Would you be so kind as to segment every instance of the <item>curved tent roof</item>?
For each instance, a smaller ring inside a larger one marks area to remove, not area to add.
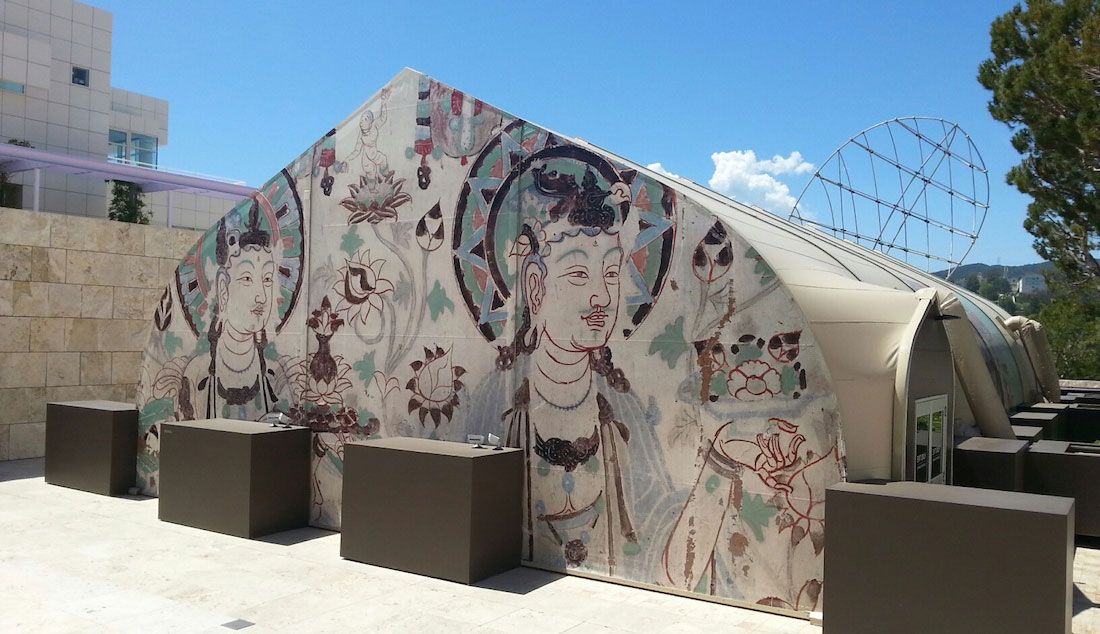
[[[897,412],[896,401],[905,401],[905,394],[894,394],[899,351],[907,344],[903,336],[920,305],[920,289],[935,289],[939,302],[955,296],[962,305],[978,339],[979,350],[1002,407],[1000,429],[1007,425],[1007,413],[1020,405],[1043,400],[1038,381],[1019,336],[1003,324],[1010,316],[994,303],[977,294],[885,254],[775,216],[761,208],[740,203],[682,177],[670,177],[616,156],[638,170],[687,190],[689,197],[714,215],[724,220],[762,256],[790,291],[814,329],[830,369],[844,423],[849,472],[851,479],[897,478],[902,472],[896,463],[895,431],[883,421],[904,424],[904,412]],[[607,150],[576,140],[612,156]]]

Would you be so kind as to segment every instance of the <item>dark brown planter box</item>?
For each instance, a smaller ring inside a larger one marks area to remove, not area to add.
[[[1034,493],[1070,497],[1076,499],[1076,530],[1079,535],[1100,537],[1100,446],[1045,440],[1033,444],[1028,451],[1026,479],[1027,490]]]
[[[1022,491],[1024,487],[1025,464],[1027,440],[975,437],[964,441],[955,448],[954,484],[961,486],[1012,491]]]
[[[1031,443],[1044,439],[1044,428],[1040,426],[1011,425],[1017,440],[1022,440],[1030,444]]]
[[[469,584],[520,565],[523,465],[521,449],[490,450],[458,443],[412,438],[395,438],[345,444],[340,555],[346,559]]]
[[[1061,439],[1064,433],[1063,426],[1063,412],[1037,411],[1021,411],[1010,416],[1010,422],[1012,425],[1035,426],[1043,427],[1044,433],[1044,438],[1051,439]]]
[[[138,412],[134,404],[109,401],[48,402],[45,445],[45,482],[105,495],[123,495],[135,485],[136,475]]]
[[[1061,403],[1040,402],[1029,405],[1022,406],[1019,410],[1024,411],[1051,412],[1061,412],[1065,413],[1070,408],[1070,404]]]
[[[1073,442],[1092,443],[1100,439],[1100,406],[1074,403],[1066,410],[1067,426],[1067,432],[1064,438],[1058,439]]]
[[[276,428],[263,423],[223,419],[162,423],[160,452],[159,519],[240,537],[251,538],[308,525],[310,483],[310,430],[304,427]]]
[[[1001,634],[1071,633],[1074,503],[1072,499],[965,487],[900,482],[883,485],[842,483],[829,488],[826,495],[828,525],[825,534],[823,630],[826,634],[967,634],[990,632]]]

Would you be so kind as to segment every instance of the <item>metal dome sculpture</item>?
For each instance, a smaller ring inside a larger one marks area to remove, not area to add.
[[[989,194],[988,172],[975,144],[958,124],[939,118],[909,117],[883,121],[853,136],[824,161],[800,194],[788,218],[792,221],[818,228],[871,249],[878,250],[928,270],[946,268],[948,278],[965,259],[977,239],[987,214]]]

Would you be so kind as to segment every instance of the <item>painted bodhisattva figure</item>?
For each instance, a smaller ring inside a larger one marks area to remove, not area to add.
[[[192,359],[185,369],[179,396],[181,412],[194,418],[223,417],[249,419],[273,409],[280,399],[274,388],[265,353],[268,342],[267,328],[273,313],[277,288],[275,259],[270,233],[260,226],[260,204],[254,201],[249,209],[247,221],[240,223],[220,219],[216,231],[216,264],[215,289],[217,301],[213,305],[207,335],[209,351]]]
[[[498,347],[497,370],[476,389],[468,419],[472,428],[503,431],[509,445],[523,449],[525,458],[524,559],[551,568],[575,568],[610,575],[632,566],[650,539],[643,525],[650,513],[636,518],[635,509],[646,511],[672,491],[649,415],[631,389],[629,378],[614,364],[608,343],[614,332],[636,326],[638,306],[623,304],[623,287],[637,288],[627,270],[638,243],[638,219],[631,215],[631,184],[602,159],[573,147],[549,147],[520,162],[495,193],[487,221],[471,250],[487,253],[489,273],[510,290],[515,312],[511,341]],[[483,333],[498,334],[493,329],[501,319],[487,293],[488,305],[478,320]],[[630,477],[633,468],[647,469],[645,481]]]
[[[653,388],[654,376],[631,376],[614,362],[613,350],[652,350],[650,343],[626,341],[656,304],[676,229],[676,198],[668,189],[579,148],[525,135],[515,123],[474,162],[456,214],[455,267],[464,298],[479,331],[497,347],[496,370],[475,386],[466,416],[471,431],[494,431],[525,452],[523,558],[539,566],[572,569],[798,610],[815,605],[820,592],[823,484],[839,479],[840,451],[816,421],[808,426],[802,413],[807,407],[833,408],[807,380],[804,363],[816,365],[815,352],[798,351],[799,332],[731,337],[728,331],[754,323],[737,310],[767,302],[784,305],[767,273],[734,283],[721,234],[714,239],[722,275],[705,276],[704,298],[713,296],[726,314],[714,323],[737,322],[727,330],[715,324],[693,366],[708,371],[706,380],[692,372],[673,407],[637,392],[630,379]],[[682,424],[700,444],[669,455],[669,435]],[[670,459],[681,476],[673,481]],[[744,302],[732,300],[735,286]]]
[[[202,235],[177,267],[174,283],[164,290],[153,321],[157,334],[143,352],[147,365],[155,359],[156,373],[143,372],[139,398],[141,413],[138,466],[138,485],[146,494],[156,494],[159,475],[159,423],[168,420],[187,420],[222,417],[254,421],[276,408],[285,411],[291,407],[290,388],[273,339],[291,317],[301,287],[305,237],[301,202],[290,173],[284,169]]]

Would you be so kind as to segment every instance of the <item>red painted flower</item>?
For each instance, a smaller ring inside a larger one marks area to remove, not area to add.
[[[460,377],[465,373],[465,369],[452,363],[450,351],[437,346],[434,351],[424,347],[424,361],[416,360],[410,364],[414,374],[405,387],[412,392],[408,405],[408,413],[418,411],[421,424],[429,414],[437,428],[444,417],[449,422],[459,402],[458,391],[464,387]]]
[[[743,362],[729,374],[727,381],[727,389],[729,394],[740,400],[760,400],[770,398],[781,393],[780,373],[765,362],[752,360]]]
[[[345,265],[339,269],[340,277],[334,284],[333,288],[339,298],[336,308],[336,312],[344,312],[353,327],[363,326],[372,336],[382,328],[381,323],[386,294],[393,294],[394,284],[383,276],[383,268],[386,263],[383,258],[371,259],[370,250],[356,252],[352,257],[345,259]]]
[[[365,222],[375,224],[388,220],[395,220],[398,214],[397,208],[411,201],[411,195],[402,191],[405,179],[394,179],[394,174],[390,171],[375,188],[377,192],[372,190],[365,176],[360,176],[359,185],[349,185],[349,191],[351,195],[341,200],[340,205],[351,212],[348,219],[349,225]]]

